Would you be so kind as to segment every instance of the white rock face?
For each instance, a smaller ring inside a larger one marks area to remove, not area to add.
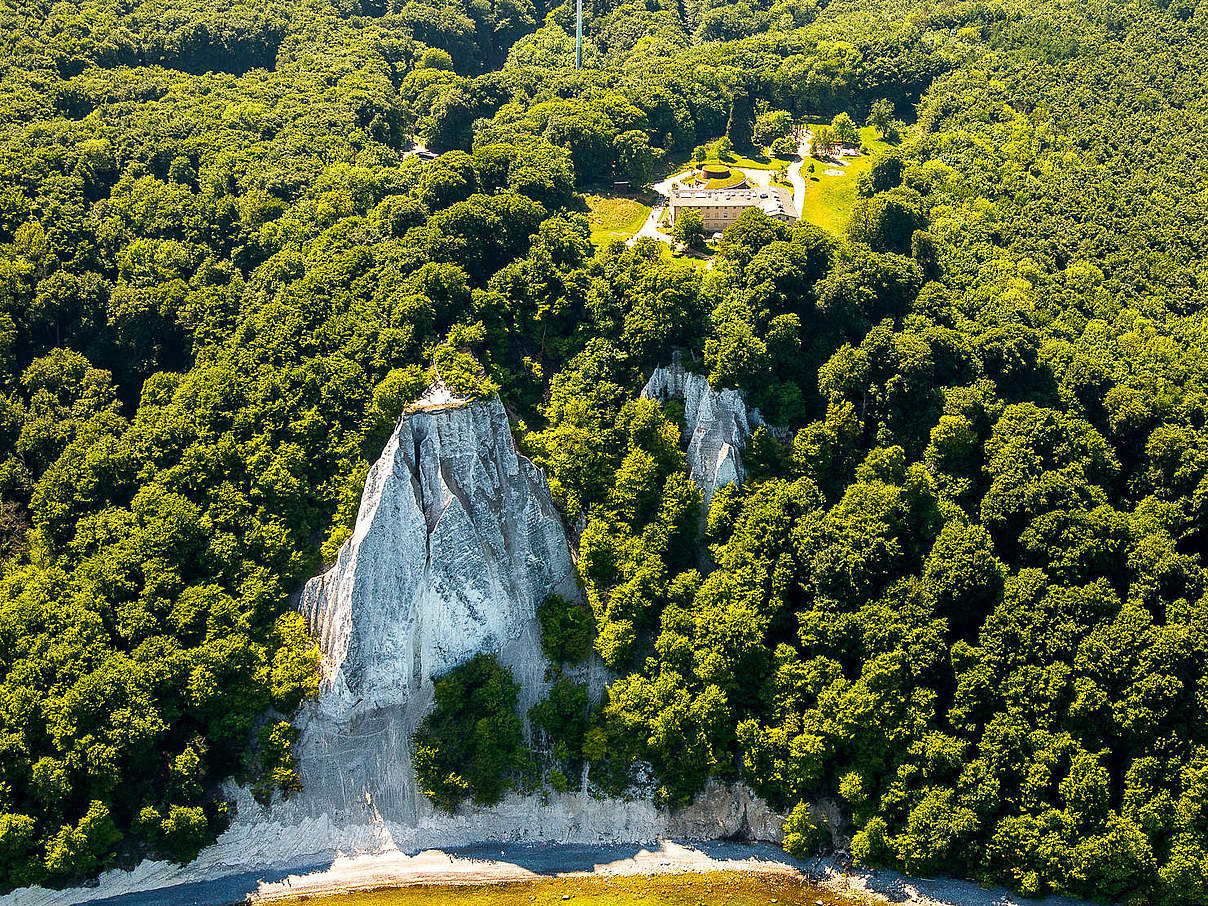
[[[368,475],[354,530],[330,570],[306,584],[299,604],[324,655],[320,699],[300,715],[296,750],[303,792],[275,805],[263,820],[302,827],[313,821],[344,828],[385,823],[414,827],[432,810],[415,788],[409,741],[433,701],[432,679],[481,652],[496,653],[518,681],[522,714],[544,694],[546,662],[541,649],[536,607],[553,590],[570,597],[578,595],[567,537],[542,474],[515,450],[507,415],[498,397],[474,402],[446,401],[405,415]],[[257,811],[248,800],[240,810]]]
[[[497,398],[411,413],[402,420],[368,475],[354,531],[329,571],[305,584],[300,607],[321,647],[325,664],[319,709],[330,716],[344,718],[411,701],[430,679],[482,651],[499,651],[525,634],[541,600],[554,589],[574,595],[573,567],[565,533],[541,472],[515,451],[506,412]]]
[[[690,475],[702,492],[706,509],[715,490],[721,486],[742,481],[745,477],[742,454],[751,433],[762,421],[757,410],[748,410],[743,394],[734,388],[717,392],[710,386],[706,377],[688,371],[678,362],[656,369],[642,391],[642,397],[656,400],[664,404],[673,400],[683,401],[685,409],[685,442]]]

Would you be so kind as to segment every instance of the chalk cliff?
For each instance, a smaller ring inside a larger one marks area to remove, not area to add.
[[[451,401],[414,410],[403,418],[368,474],[354,530],[330,570],[306,583],[299,605],[323,651],[320,699],[301,715],[297,754],[303,792],[272,807],[272,818],[290,823],[317,820],[343,826],[390,822],[413,827],[431,808],[415,788],[409,740],[432,702],[432,678],[481,652],[493,652],[511,669],[521,689],[520,706],[525,711],[543,695],[546,663],[540,648],[536,607],[551,590],[570,596],[577,594],[569,545],[543,475],[515,450],[508,418],[498,397],[471,402]]]
[[[522,713],[544,693],[546,661],[541,651],[535,609],[549,591],[578,595],[569,545],[543,475],[515,450],[507,416],[498,398],[465,404],[448,401],[405,415],[368,476],[354,531],[330,570],[306,584],[300,603],[325,656],[320,698],[300,715],[297,759],[304,791],[263,810],[243,789],[235,791],[241,819],[220,843],[240,852],[374,851],[383,847],[455,846],[482,840],[577,842],[649,841],[668,834],[700,839],[746,833],[763,840],[778,836],[781,820],[744,788],[712,787],[694,806],[672,815],[641,799],[599,799],[590,794],[510,795],[493,808],[466,808],[452,816],[441,813],[415,788],[409,740],[432,703],[432,678],[481,651],[495,652],[518,680]],[[715,456],[714,435],[734,444],[745,442],[745,406],[730,397],[719,403],[702,379],[688,390],[697,424],[721,426],[695,443],[701,457]],[[607,681],[597,659],[582,678],[598,688]],[[721,473],[724,480],[742,476],[737,447],[730,448],[734,471]]]
[[[300,603],[324,656],[320,710],[341,718],[410,700],[430,679],[479,652],[498,650],[524,635],[541,600],[554,589],[574,595],[573,567],[565,533],[542,474],[515,450],[507,416],[498,398],[415,411],[403,418],[368,475],[354,531],[328,572],[307,582]]]
[[[678,362],[656,369],[641,392],[643,397],[665,403],[675,400],[683,402],[685,410],[685,428],[684,439],[690,475],[701,490],[706,508],[715,490],[721,486],[742,481],[745,477],[742,454],[752,430],[763,422],[757,410],[749,410],[742,393],[734,388],[716,392],[709,384],[705,376],[689,372]]]
[[[320,696],[295,717],[300,732],[295,751],[303,791],[262,807],[243,786],[227,785],[238,814],[230,828],[186,867],[147,860],[131,872],[108,872],[97,887],[54,892],[28,888],[0,898],[0,904],[62,906],[129,891],[147,891],[187,882],[240,876],[244,871],[324,864],[334,855],[459,846],[485,841],[575,843],[649,842],[666,837],[779,839],[783,819],[743,786],[710,785],[689,808],[669,812],[642,798],[599,798],[591,793],[510,794],[494,808],[464,807],[453,815],[438,812],[416,787],[410,753],[411,737],[433,701],[432,678],[479,652],[494,652],[516,677],[524,713],[545,692],[545,664],[535,610],[547,593],[578,594],[569,544],[543,474],[515,450],[507,414],[498,398],[468,402],[431,394],[401,420],[367,478],[354,530],[329,570],[305,584],[299,604],[324,655]],[[689,463],[708,497],[717,486],[742,478],[741,450],[751,426],[740,394],[713,392],[704,379],[676,367],[657,371],[643,393],[658,399],[683,398],[687,412]],[[581,678],[597,689],[608,680],[597,658]]]

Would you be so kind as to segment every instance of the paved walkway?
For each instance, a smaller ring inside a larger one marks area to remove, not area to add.
[[[799,144],[797,155],[793,163],[788,167],[788,174],[789,180],[793,187],[793,202],[799,218],[802,213],[806,187],[805,178],[802,171],[806,159],[809,155],[809,149],[813,134],[807,130],[802,133],[802,138]]]
[[[670,237],[658,231],[658,223],[665,207],[666,201],[659,201],[653,205],[650,213],[640,229],[626,241],[626,245],[633,246],[640,237],[652,238],[670,245],[672,241]]]

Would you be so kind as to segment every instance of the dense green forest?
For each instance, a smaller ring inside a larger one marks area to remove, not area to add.
[[[346,537],[367,467],[433,364],[469,391],[501,390],[523,448],[543,469],[574,533],[588,610],[554,598],[541,609],[547,651],[556,663],[581,662],[592,645],[617,676],[598,708],[559,666],[551,695],[530,714],[541,751],[524,752],[511,679],[488,657],[446,676],[419,742],[421,775],[440,804],[495,800],[509,785],[577,787],[585,763],[596,788],[620,792],[650,769],[660,802],[685,803],[711,778],[745,781],[790,817],[786,846],[800,854],[824,841],[810,803],[833,796],[849,816],[859,862],[1136,904],[1208,902],[1208,573],[1208,327],[1201,301],[1208,251],[1208,19],[1191,0],[630,0],[588,0],[584,71],[574,72],[572,5],[514,0],[103,0],[77,5],[5,1],[0,54],[0,886],[71,883],[147,854],[186,861],[230,821],[218,783],[235,775],[269,797],[295,789],[289,717],[316,688],[317,651],[289,600]],[[709,271],[667,259],[657,242],[593,247],[580,191],[622,178],[641,183],[723,134],[740,148],[785,117],[903,120],[901,145],[868,182],[843,236],[750,213],[726,231]],[[758,430],[747,453],[750,479],[716,494],[705,519],[680,446],[681,411],[636,398],[647,374],[676,353],[718,387],[742,387],[778,431]],[[429,163],[405,152],[415,135],[441,155]]]

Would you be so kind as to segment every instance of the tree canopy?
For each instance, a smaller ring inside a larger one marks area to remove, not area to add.
[[[609,793],[651,785],[663,804],[686,803],[712,778],[745,781],[789,817],[785,843],[801,854],[827,841],[810,803],[832,797],[852,824],[851,853],[863,862],[1111,900],[1198,905],[1208,896],[1206,519],[1208,515],[1208,336],[1200,297],[1208,242],[1208,35],[1193,3],[891,0],[589,5],[584,70],[573,71],[572,4],[478,3],[104,1],[86,7],[8,2],[0,56],[0,886],[74,882],[148,854],[186,861],[230,820],[220,781],[236,776],[267,798],[297,791],[291,715],[317,688],[317,649],[289,599],[347,539],[366,472],[406,404],[436,376],[466,395],[500,393],[516,418],[517,445],[544,470],[575,544],[583,600],[550,599],[541,612],[550,694],[523,716],[508,672],[486,657],[444,676],[415,750],[423,784],[440,804],[495,801],[510,786],[591,787]],[[807,117],[828,151],[865,123],[900,144],[870,165],[842,234],[746,213],[719,239],[711,269],[669,259],[654,240],[594,245],[578,190],[653,179],[666,161],[782,140]],[[650,370],[676,357],[719,389],[739,388],[768,421],[746,448],[747,481],[715,493],[707,513],[685,467],[682,408],[638,398]],[[590,648],[616,675],[597,705],[576,673]]]

